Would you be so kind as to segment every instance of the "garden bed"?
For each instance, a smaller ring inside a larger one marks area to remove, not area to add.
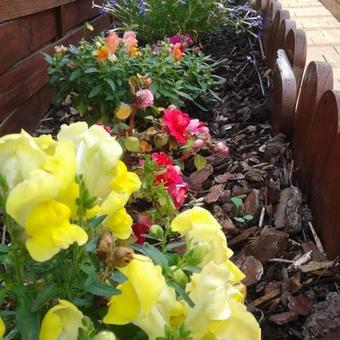
[[[311,214],[301,192],[294,186],[295,178],[291,146],[286,136],[282,134],[273,135],[270,118],[269,99],[271,95],[271,72],[267,67],[262,56],[258,40],[250,33],[236,32],[234,28],[227,27],[215,33],[208,34],[200,40],[199,45],[203,52],[219,63],[215,73],[226,80],[214,85],[213,91],[222,99],[214,104],[210,103],[205,112],[190,104],[181,110],[206,123],[211,135],[210,147],[202,147],[199,169],[194,157],[183,158],[183,178],[188,185],[188,197],[181,211],[197,206],[206,208],[218,221],[234,254],[230,259],[247,275],[243,281],[248,291],[246,302],[248,309],[255,316],[261,327],[263,339],[307,339],[312,336],[320,338],[338,327],[337,319],[331,320],[328,315],[338,313],[335,301],[339,299],[338,286],[340,280],[338,260],[328,261],[313,228]],[[70,124],[83,119],[70,103],[70,98],[66,98],[61,108],[43,119],[36,130],[35,135],[50,134],[56,137],[62,124]],[[133,204],[127,205],[127,212],[136,220],[149,208],[151,203],[137,197]],[[140,156],[138,152],[131,152],[124,159],[131,169],[140,169]],[[174,246],[175,254],[184,255],[183,245]],[[229,153],[214,150],[220,144],[229,148]],[[94,302],[100,307],[106,305],[107,301],[99,298]],[[150,236],[149,242],[157,246],[159,239]],[[170,242],[182,241],[178,236]],[[199,105],[207,104],[198,100]],[[325,300],[330,304],[319,303]],[[142,248],[135,247],[136,252]],[[117,335],[121,330],[115,329]]]

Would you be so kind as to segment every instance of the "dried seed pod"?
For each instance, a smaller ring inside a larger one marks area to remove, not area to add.
[[[117,247],[114,252],[112,262],[113,266],[118,267],[124,267],[129,264],[129,262],[133,259],[134,253],[132,249],[131,248],[123,247]]]
[[[110,263],[113,257],[115,245],[114,242],[115,242],[115,238],[110,232],[104,231],[100,236],[97,245],[97,255],[100,260],[104,263],[106,264]]]

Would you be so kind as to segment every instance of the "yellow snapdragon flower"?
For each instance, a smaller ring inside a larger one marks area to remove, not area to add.
[[[155,265],[148,257],[136,254],[130,263],[126,266],[118,269],[129,279],[116,287],[121,291],[121,294],[112,296],[109,303],[109,309],[107,315],[103,318],[104,323],[109,324],[123,325],[132,322],[138,318],[143,317],[149,314],[152,308],[158,301],[161,293],[166,284],[163,276],[161,267],[159,265]]]
[[[58,304],[51,308],[44,317],[42,322],[39,336],[39,340],[56,340],[60,339],[71,340],[77,340],[78,338],[79,328],[81,327],[83,315],[81,311],[75,306],[71,303],[65,300],[60,300]]]
[[[224,263],[231,273],[231,281],[234,285],[244,279],[244,275],[229,259],[233,254],[232,250],[228,247],[226,238],[222,230],[221,226],[211,213],[205,209],[200,207],[195,207],[180,214],[172,221],[171,226],[172,231],[178,232],[185,237],[187,248],[191,249],[204,246],[206,249],[206,254],[199,265],[201,268],[212,261],[217,264],[221,264]]]
[[[5,334],[6,330],[5,324],[4,323],[1,317],[0,318],[0,340],[2,340]]]
[[[54,176],[42,170],[35,170],[30,173],[29,178],[16,185],[9,194],[6,204],[6,210],[10,216],[16,220],[25,230],[27,235],[26,246],[32,258],[39,262],[49,260],[62,249],[67,249],[72,243],[76,242],[80,245],[86,244],[88,238],[86,232],[78,226],[70,223],[71,210],[65,205],[55,200],[58,195],[60,190],[60,181]]]

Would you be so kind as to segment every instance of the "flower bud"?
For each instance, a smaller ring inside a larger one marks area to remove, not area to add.
[[[119,106],[115,112],[115,117],[121,120],[125,120],[126,119],[131,115],[132,111],[132,110],[131,106],[125,103],[121,102]]]
[[[104,263],[106,264],[110,262],[112,257],[113,253],[115,238],[110,232],[103,232],[99,237],[97,245],[97,255],[100,260]]]
[[[94,340],[116,340],[116,336],[111,332],[107,331],[103,331],[99,333],[94,337]]]
[[[223,153],[221,154],[229,155],[229,148],[222,142],[218,142],[215,146],[214,151],[218,153]]]
[[[169,141],[169,135],[167,134],[158,134],[154,137],[154,141],[156,148],[160,149],[166,145]]]
[[[194,143],[193,145],[194,149],[198,150],[203,147],[205,143],[204,140],[200,139],[197,139]]]
[[[141,151],[140,148],[140,142],[138,138],[136,137],[130,136],[125,138],[125,144],[124,142],[126,149],[130,152],[134,152],[136,153]]]
[[[188,253],[186,256],[186,262],[191,265],[195,266],[202,262],[205,256],[211,251],[210,246],[207,242],[199,242],[195,244],[195,245]]]
[[[171,270],[173,271],[173,277],[176,283],[177,283],[183,288],[185,288],[186,285],[189,281],[189,279],[186,273],[181,269],[176,266],[171,266]]]
[[[158,225],[152,225],[149,231],[149,233],[159,239],[162,239],[164,235],[164,231],[162,227]]]
[[[134,253],[132,249],[131,248],[123,247],[117,247],[113,255],[113,265],[116,267],[124,267],[129,264],[132,259],[133,259]]]

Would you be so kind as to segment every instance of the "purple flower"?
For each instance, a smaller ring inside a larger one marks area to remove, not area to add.
[[[174,45],[178,43],[182,43],[182,37],[178,35],[174,35],[176,36],[172,36],[170,39],[170,43]]]
[[[146,16],[146,9],[145,4],[143,0],[136,0],[136,4],[138,9],[139,14],[144,16],[145,14]]]

